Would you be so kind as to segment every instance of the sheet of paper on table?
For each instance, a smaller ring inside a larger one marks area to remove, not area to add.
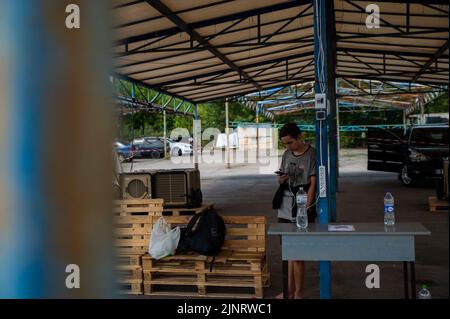
[[[328,231],[355,231],[355,229],[353,225],[328,225]]]

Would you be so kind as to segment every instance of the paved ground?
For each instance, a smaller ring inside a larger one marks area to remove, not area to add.
[[[383,193],[387,188],[394,194],[396,202],[396,221],[420,221],[432,232],[432,236],[418,237],[416,244],[416,275],[417,283],[427,283],[434,298],[449,298],[449,225],[448,212],[432,213],[428,211],[427,198],[435,193],[431,186],[422,188],[405,188],[397,179],[396,173],[368,172],[366,168],[366,154],[364,150],[343,150],[340,157],[340,168],[339,191],[337,197],[337,214],[338,222],[381,222],[383,218]],[[271,209],[271,200],[277,186],[276,180],[272,167],[264,167],[265,174],[261,174],[260,165],[237,163],[231,165],[230,169],[225,168],[225,164],[200,164],[202,179],[202,189],[205,202],[214,202],[222,214],[235,215],[266,215],[271,223],[276,221],[276,212]],[[381,270],[381,288],[369,290],[364,285],[366,276],[365,269],[367,263],[355,262],[332,262],[333,278],[333,298],[403,298],[403,284],[402,265],[397,263],[378,263]],[[281,291],[281,263],[279,239],[271,237],[267,237],[267,248],[272,285],[264,291],[268,299]],[[319,298],[319,288],[318,263],[310,262],[307,266],[305,282],[305,298]],[[166,160],[142,160],[133,164],[133,169],[181,167],[192,167],[188,164],[176,164]],[[267,161],[276,161],[277,155],[261,158]],[[130,168],[128,163],[124,167],[127,172]]]

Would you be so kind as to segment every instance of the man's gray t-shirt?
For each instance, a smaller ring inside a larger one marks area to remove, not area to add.
[[[316,155],[316,150],[310,144],[308,148],[303,154],[297,156],[287,149],[283,155],[280,170],[288,174],[291,187],[308,184],[310,176],[316,175],[316,165],[315,161]],[[278,210],[278,218],[282,218],[290,221],[292,217],[292,208],[294,204],[294,195],[289,190],[285,190],[283,194],[283,199],[280,207]]]
[[[308,181],[310,176],[316,175],[316,165],[315,161],[316,157],[316,150],[312,146],[308,145],[308,149],[304,153],[300,155],[294,155],[291,151],[287,150],[283,153],[282,160],[280,170],[286,173],[290,178],[290,185],[294,187],[300,185],[304,185],[309,183]]]

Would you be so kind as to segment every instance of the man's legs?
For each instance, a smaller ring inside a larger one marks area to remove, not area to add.
[[[295,299],[299,299],[303,298],[302,291],[304,276],[305,261],[294,261],[292,262],[293,266],[293,275],[295,286],[294,293],[294,297]],[[291,297],[291,290],[289,287],[289,294]]]
[[[289,299],[293,299],[295,295],[295,282],[294,269],[294,265],[295,261],[288,261],[288,297]]]

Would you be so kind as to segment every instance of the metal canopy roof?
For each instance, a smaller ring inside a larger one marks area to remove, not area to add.
[[[166,0],[115,0],[113,9],[115,21],[115,61],[116,73],[125,78],[193,103],[210,101],[314,80],[314,37],[312,0],[202,0],[188,1]],[[401,2],[334,0],[336,37],[337,77],[370,79],[431,84],[447,84],[449,72],[448,61],[448,42],[449,34],[448,5],[443,5],[444,1],[433,1],[433,6],[424,1]],[[367,29],[365,7],[374,2],[380,7],[380,28]]]
[[[364,109],[365,112],[370,111],[378,111],[381,109],[400,110],[404,110],[406,116],[418,110],[421,104],[424,105],[436,98],[447,91],[447,87],[436,87],[420,84],[413,84],[385,81],[358,79],[351,79],[337,78],[337,85],[336,96],[339,103],[339,109],[345,108],[353,110]],[[314,82],[308,82],[279,89],[274,89],[256,93],[249,94],[239,99],[239,101],[253,108],[259,107],[261,112],[279,115],[293,114],[301,112],[305,110],[315,108],[314,91]]]

